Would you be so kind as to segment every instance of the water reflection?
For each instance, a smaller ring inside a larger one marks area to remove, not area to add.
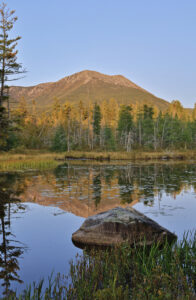
[[[95,207],[97,208],[101,200],[101,176],[100,171],[99,169],[98,174],[94,174],[93,179],[93,198],[95,203]]]
[[[12,232],[11,221],[11,215],[17,212],[18,209],[23,209],[23,207],[19,204],[20,200],[15,197],[22,192],[20,184],[18,186],[16,190],[11,189],[11,187],[16,181],[16,176],[12,175],[1,175],[0,180],[0,220],[1,224],[0,231],[0,279],[2,282],[3,291],[2,294],[7,297],[13,292],[10,288],[11,284],[14,281],[20,283],[24,282],[20,278],[18,274],[19,269],[20,269],[18,260],[24,252],[25,246],[18,242]]]
[[[75,256],[77,250],[72,247],[71,234],[76,231],[84,220],[75,216],[85,217],[120,205],[124,207],[133,206],[155,220],[161,225],[180,235],[184,230],[191,229],[195,226],[196,198],[196,164],[174,163],[116,165],[112,164],[101,165],[85,164],[79,162],[74,164],[68,163],[60,166],[53,171],[10,174],[1,174],[0,181],[0,274],[4,295],[8,295],[23,279],[25,284],[41,278],[34,278],[40,274],[47,277],[54,268],[59,272],[64,272],[63,262],[67,260],[66,265],[68,269],[68,261]],[[21,216],[23,209],[24,213],[20,223],[13,218]],[[20,242],[24,242],[30,249],[27,254],[25,246]],[[62,210],[70,213],[62,214]],[[24,209],[28,206],[28,211]]]
[[[35,202],[44,205],[55,205],[64,210],[71,212],[76,215],[84,217],[106,210],[118,205],[126,206],[128,205],[132,206],[139,202],[147,206],[153,206],[157,196],[160,202],[164,193],[174,198],[184,190],[196,189],[196,164],[185,164],[181,163],[175,164],[154,164],[142,165],[130,164],[126,166],[118,165],[86,165],[82,164],[74,165],[69,163],[58,167],[52,172],[34,174],[34,177],[30,174],[21,175],[19,180],[24,187],[24,192],[20,197],[22,201]]]

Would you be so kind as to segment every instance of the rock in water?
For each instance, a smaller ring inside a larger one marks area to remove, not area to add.
[[[76,232],[72,234],[72,241],[76,246],[81,248],[98,246],[103,247],[107,247],[117,245],[127,241],[131,245],[143,245],[145,240],[146,245],[150,245],[154,242],[158,242],[161,244],[167,239],[169,243],[176,239],[176,235],[170,232],[166,229],[162,227],[157,223],[136,210],[132,208],[125,208],[117,207],[112,209],[87,218],[82,225]]]

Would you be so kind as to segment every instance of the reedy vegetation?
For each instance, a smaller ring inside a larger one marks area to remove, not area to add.
[[[87,299],[109,299],[114,299],[118,300],[125,299],[191,299],[195,299],[196,295],[196,234],[193,234],[190,239],[187,234],[182,241],[177,242],[173,245],[168,245],[167,240],[161,249],[158,244],[154,244],[151,248],[145,246],[141,248],[131,248],[125,244],[118,247],[103,251],[96,251],[86,252],[74,262],[72,261],[70,265],[70,272],[69,276],[62,276],[59,274],[55,279],[49,278],[48,288],[43,288],[43,281],[35,283],[23,292],[18,299]],[[15,299],[15,295],[10,295],[9,299]]]
[[[49,169],[57,167],[59,163],[58,159],[62,159],[63,158],[61,154],[44,153],[40,153],[34,152],[34,153],[26,155],[27,154],[7,154],[5,153],[0,155],[0,171],[4,172],[13,171],[18,171],[29,170],[27,171],[34,170],[42,170]]]

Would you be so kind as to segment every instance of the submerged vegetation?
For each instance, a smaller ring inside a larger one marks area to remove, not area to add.
[[[172,245],[168,245],[167,240],[161,250],[158,244],[154,244],[150,249],[145,246],[141,248],[131,248],[127,245],[123,245],[113,249],[102,251],[96,251],[86,252],[70,264],[70,272],[68,276],[62,276],[59,274],[55,279],[49,278],[48,286],[44,288],[43,281],[27,288],[19,298],[20,299],[95,299],[119,299],[178,299],[195,299],[196,295],[196,235],[194,232],[192,236],[188,235],[184,236],[183,240]],[[15,295],[10,295],[9,299],[15,299]]]

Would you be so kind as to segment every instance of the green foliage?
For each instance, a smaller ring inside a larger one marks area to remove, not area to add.
[[[104,133],[105,149],[108,151],[115,151],[116,147],[116,143],[113,131],[111,130],[113,129],[107,126],[105,128],[104,126],[104,131],[103,135]]]
[[[93,252],[86,254],[77,261],[77,263],[72,263],[70,273],[72,279],[72,283],[67,292],[67,299],[105,299],[131,299],[183,299],[196,296],[196,264],[193,264],[196,257],[196,236],[189,240],[185,237],[183,241],[178,244],[170,245],[166,242],[162,248],[155,244],[149,248],[145,246],[141,248],[131,248],[127,245],[121,246],[107,251]]]
[[[153,244],[150,248],[145,245],[139,248],[131,248],[126,244],[107,250],[93,250],[86,252],[70,264],[70,272],[68,277],[61,276],[59,273],[55,279],[49,278],[48,287],[43,291],[43,280],[25,290],[19,299],[40,299],[65,299],[69,300],[76,299],[83,299],[88,300],[95,299],[99,300],[112,299],[120,300],[157,299],[163,300],[168,299],[195,299],[196,295],[196,233],[191,236],[184,236],[183,240],[172,245],[167,242],[160,248],[160,244]],[[10,296],[9,300],[14,299],[14,296]]]
[[[10,76],[14,75],[17,75],[24,72],[24,70],[22,70],[21,63],[20,65],[17,61],[17,55],[18,51],[16,49],[17,44],[18,40],[22,37],[17,36],[16,38],[9,38],[10,34],[10,32],[13,28],[14,24],[17,20],[17,16],[14,16],[15,12],[16,11],[8,9],[6,4],[2,2],[0,9],[0,18],[1,16],[0,23],[0,81],[1,85],[0,92],[0,106],[2,105],[4,100],[8,100],[9,102],[9,96],[6,94],[8,93],[7,89],[8,87],[4,84],[11,79],[9,78],[11,77],[13,81],[14,79]]]
[[[0,150],[6,150],[7,144],[8,132],[9,124],[6,112],[4,107],[0,106]]]
[[[29,149],[50,149],[54,151],[69,151],[73,150],[88,151],[96,150],[97,151],[123,151],[130,152],[138,149],[144,151],[181,150],[196,149],[196,121],[182,118],[180,119],[177,115],[173,116],[168,113],[164,114],[156,112],[156,116],[153,108],[149,106],[145,105],[137,111],[137,115],[134,117],[133,112],[130,106],[121,106],[119,113],[119,119],[115,121],[113,119],[116,115],[112,113],[112,110],[105,110],[102,118],[100,106],[96,104],[87,110],[87,116],[84,120],[80,115],[75,114],[80,112],[67,105],[68,116],[64,114],[64,110],[60,107],[57,112],[55,107],[55,113],[51,118],[45,117],[37,117],[35,113],[33,115],[29,113],[25,106],[25,100],[18,109],[12,116],[10,124],[14,124],[8,129],[2,130],[1,135],[6,134],[8,138],[8,148],[5,147],[7,140],[0,138],[2,145],[2,139],[4,142],[3,149],[8,150],[14,147],[23,147]],[[6,120],[2,118],[2,124]]]
[[[94,105],[93,118],[93,132],[95,136],[96,142],[99,142],[100,137],[101,123],[101,117],[102,119],[101,113],[100,106],[97,104]]]
[[[56,131],[53,138],[52,143],[51,150],[54,151],[59,152],[63,152],[67,150],[67,146],[65,130],[64,130],[63,126],[59,126],[56,130]]]
[[[121,108],[119,113],[118,128],[119,135],[121,135],[123,133],[127,133],[131,130],[133,123],[132,115],[131,114],[131,110],[132,110],[130,106],[124,106],[124,104]]]
[[[16,131],[11,128],[10,129],[8,132],[7,141],[6,150],[16,149],[19,145],[20,147],[20,143],[19,136],[18,136]]]
[[[24,72],[21,66],[17,61],[17,55],[18,51],[16,49],[17,45],[17,41],[21,39],[18,35],[16,38],[10,38],[10,32],[13,28],[14,25],[17,20],[17,16],[14,16],[15,12],[16,11],[8,9],[6,4],[2,3],[0,6],[0,150],[9,150],[13,147],[17,147],[17,138],[13,131],[12,124],[13,123],[9,122],[10,117],[9,88],[6,84],[7,81],[14,80],[13,75],[17,75]],[[5,109],[4,102],[7,102],[7,112]]]

